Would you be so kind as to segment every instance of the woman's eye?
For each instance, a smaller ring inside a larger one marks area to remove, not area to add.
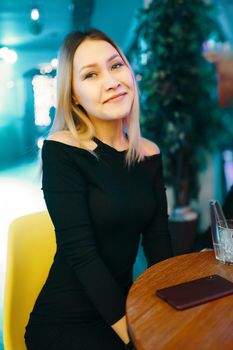
[[[86,79],[92,78],[97,75],[96,74],[95,72],[91,72],[89,73],[85,76],[85,80]]]
[[[123,63],[118,62],[118,63],[113,64],[112,67],[114,69],[121,68],[119,67],[123,66]]]

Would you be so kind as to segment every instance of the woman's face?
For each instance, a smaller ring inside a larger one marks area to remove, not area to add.
[[[104,120],[113,120],[123,118],[130,113],[134,97],[134,89],[133,78],[130,70],[121,57],[116,49],[112,45],[105,41],[101,40],[84,40],[77,49],[74,56],[73,67],[72,87],[75,100],[78,103],[86,110],[90,118],[96,118]]]

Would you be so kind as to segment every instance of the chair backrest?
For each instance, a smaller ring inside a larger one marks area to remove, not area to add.
[[[36,299],[41,289],[45,282],[55,254],[56,248],[56,244],[54,228],[48,213],[45,211],[27,215],[16,219],[12,222],[9,228],[7,252],[6,276],[3,311],[3,338],[5,350],[26,350],[24,339],[25,328]]]

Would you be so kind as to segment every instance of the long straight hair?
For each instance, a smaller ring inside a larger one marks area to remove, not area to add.
[[[88,116],[88,114],[82,106],[76,104],[73,95],[72,87],[73,65],[74,56],[77,49],[82,42],[86,40],[97,40],[106,41],[114,47],[130,70],[132,76],[134,89],[134,98],[131,110],[128,116],[123,119],[123,124],[128,137],[129,147],[126,153],[126,162],[128,166],[135,161],[141,161],[144,157],[144,153],[141,144],[141,134],[139,120],[139,100],[137,84],[133,71],[127,59],[119,47],[104,33],[99,30],[92,28],[85,32],[81,32],[79,31],[70,33],[65,39],[59,53],[57,79],[57,105],[55,118],[50,133],[63,130],[69,130],[82,148],[86,149],[84,145],[84,141],[91,140],[95,135],[95,128]]]

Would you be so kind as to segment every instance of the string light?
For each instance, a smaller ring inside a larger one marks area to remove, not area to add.
[[[53,68],[50,64],[45,64],[47,65],[42,65],[40,69],[40,73],[43,74],[47,74],[52,72]]]
[[[37,145],[39,149],[41,149],[43,145],[44,139],[43,137],[39,137],[37,141]]]
[[[52,59],[50,63],[51,65],[54,69],[57,68],[58,64],[58,60],[59,59],[55,58],[53,59]]]
[[[50,112],[51,107],[55,107],[56,101],[56,78],[52,78],[51,76],[39,75],[35,75],[32,82],[34,94],[34,99],[35,121],[35,125],[42,126],[46,126],[50,125],[51,121]]]
[[[6,59],[5,58],[9,50],[7,47],[4,47],[0,48],[0,58]]]
[[[11,81],[8,81],[6,85],[8,89],[12,89],[15,85],[14,81],[10,80]]]
[[[12,64],[16,62],[18,58],[17,53],[13,50],[10,49],[6,47],[2,47],[1,49],[0,47],[0,58],[1,58],[7,62]]]
[[[37,21],[39,19],[40,15],[38,8],[33,8],[31,11],[31,18],[33,21]]]
[[[141,56],[141,63],[142,65],[146,65],[148,60],[148,54],[146,53],[142,53]]]

